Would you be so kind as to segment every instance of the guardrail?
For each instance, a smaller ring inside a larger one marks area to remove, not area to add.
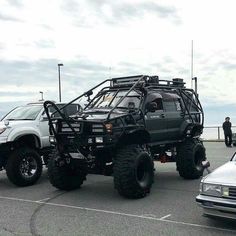
[[[216,140],[220,141],[224,140],[224,132],[222,126],[204,126],[203,133],[201,137],[203,138],[201,139],[208,140]],[[232,126],[232,132],[235,133],[236,133],[236,126]]]

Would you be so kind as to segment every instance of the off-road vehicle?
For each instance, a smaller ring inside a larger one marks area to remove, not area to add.
[[[138,198],[143,197],[150,192],[154,177],[154,159],[163,162],[176,162],[179,175],[187,179],[197,179],[203,174],[204,167],[202,163],[206,158],[205,149],[199,138],[203,129],[203,111],[197,95],[192,89],[187,89],[182,79],[164,80],[159,80],[158,76],[135,76],[109,79],[104,81],[67,104],[71,104],[84,96],[88,98],[88,103],[82,112],[70,117],[65,117],[54,103],[46,101],[44,105],[52,134],[50,138],[55,150],[49,161],[49,167],[48,171],[51,184],[59,189],[68,190],[79,188],[89,173],[114,176],[114,185],[120,194],[129,198]],[[48,106],[53,106],[62,117],[56,119],[51,117],[48,111]],[[92,97],[94,90],[102,89]]]
[[[0,170],[5,169],[9,180],[16,185],[21,186],[33,185],[39,178],[42,172],[42,164],[43,164],[41,156],[43,157],[44,164],[47,164],[50,151],[52,150],[49,140],[49,129],[47,116],[46,116],[44,111],[43,102],[38,102],[34,103],[30,103],[26,105],[17,107],[8,113],[0,122]],[[81,107],[77,104],[71,104],[61,111],[66,115],[70,115],[76,113]],[[49,108],[49,112],[51,113],[55,111],[53,108]],[[61,107],[66,104],[57,104]]]

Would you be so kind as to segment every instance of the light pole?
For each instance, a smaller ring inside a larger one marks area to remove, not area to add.
[[[44,100],[43,97],[43,92],[41,91],[38,92],[41,94],[41,100],[39,101],[43,101]]]
[[[61,64],[63,63],[59,63],[58,65],[58,69],[59,83],[59,102],[61,102],[61,85],[60,72],[60,67],[65,65]]]

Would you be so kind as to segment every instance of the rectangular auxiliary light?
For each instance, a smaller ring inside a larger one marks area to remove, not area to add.
[[[61,131],[64,132],[71,132],[72,130],[68,124],[64,122],[63,121]],[[81,124],[79,123],[72,123],[70,124],[74,129],[75,131],[79,132],[80,130]]]
[[[103,137],[96,137],[95,140],[96,143],[103,143]]]

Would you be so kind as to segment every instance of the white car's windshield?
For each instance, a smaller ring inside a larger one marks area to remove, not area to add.
[[[95,101],[95,102],[92,106],[92,107],[97,108],[104,108],[108,107],[111,108],[115,106],[118,102],[127,92],[128,91],[119,91],[118,93],[115,91],[110,91],[106,93],[102,95],[101,95],[99,99]],[[130,102],[134,103],[135,108],[138,108],[140,103],[140,95],[135,91],[131,91],[128,96],[124,98],[124,99],[118,106],[118,108],[128,108],[128,105]]]
[[[33,106],[24,106],[18,107],[13,110],[5,117],[4,116],[4,120],[35,120],[39,113],[42,109],[42,106],[35,105]]]
[[[231,160],[236,162],[236,154],[235,152]]]

